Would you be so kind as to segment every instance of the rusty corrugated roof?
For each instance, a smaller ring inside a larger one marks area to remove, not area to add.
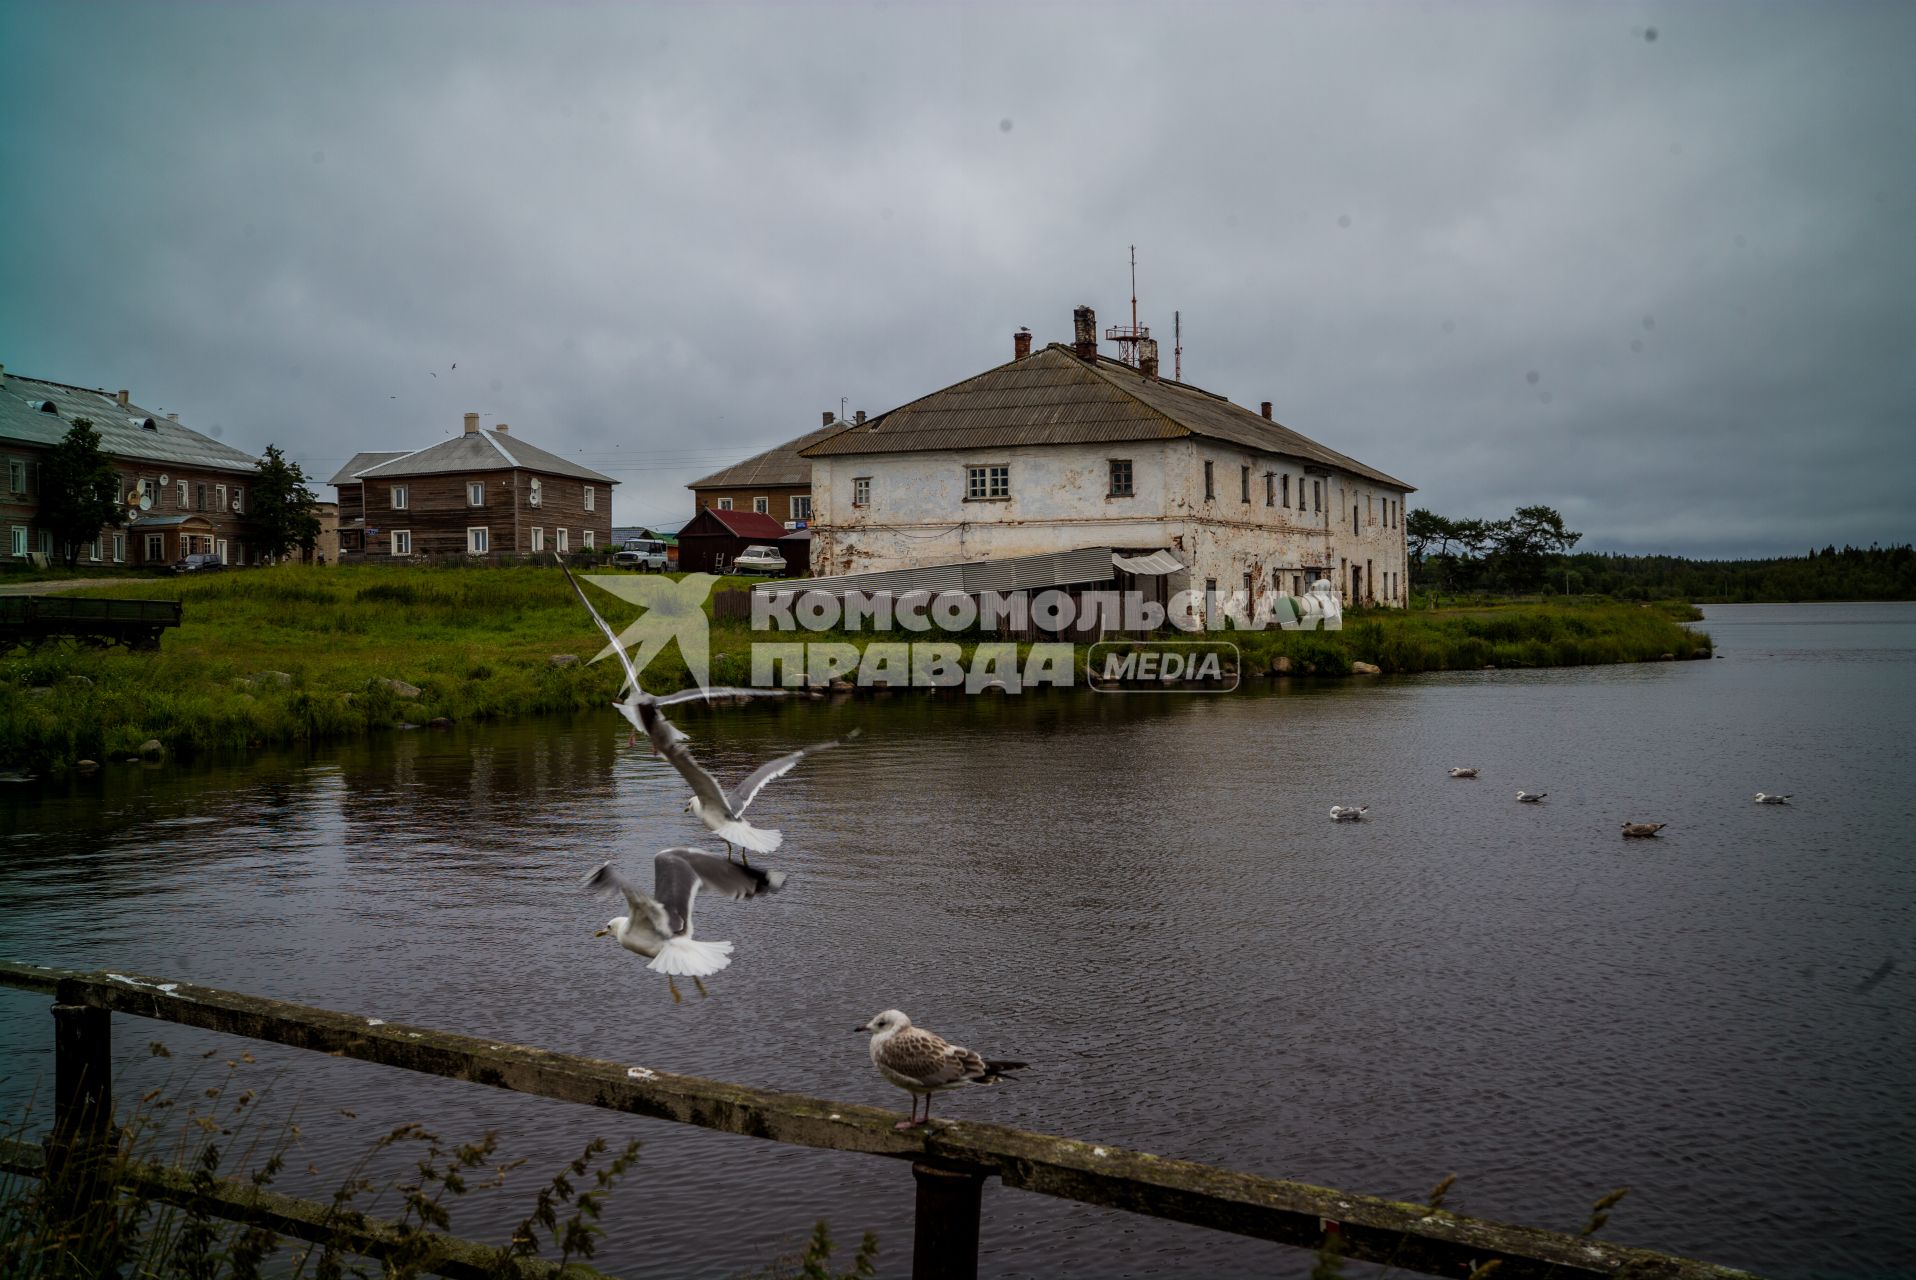
[[[839,420],[821,426],[794,440],[788,441],[688,484],[690,489],[796,486],[810,487],[811,465],[809,459],[800,456],[798,451],[837,433],[851,428],[852,424]]]
[[[801,449],[804,458],[942,450],[1126,441],[1201,436],[1340,469],[1410,492],[1411,486],[1212,393],[1174,381],[1145,378],[1139,370],[1110,358],[1082,361],[1067,346],[1056,343],[1031,356],[1002,365]]]

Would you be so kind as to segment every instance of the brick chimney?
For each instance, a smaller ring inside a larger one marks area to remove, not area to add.
[[[508,424],[502,422],[497,424],[494,429],[496,432],[504,434],[509,432]]]
[[[1148,380],[1156,380],[1159,375],[1158,343],[1155,339],[1145,338],[1139,342],[1139,357],[1141,374]]]
[[[479,429],[478,425],[480,416],[477,412],[469,412],[464,414],[464,433],[469,434],[477,433]]]
[[[122,389],[117,392],[116,399],[120,407],[124,408],[129,406],[130,397],[130,393],[127,389]]]
[[[1265,420],[1273,420],[1273,407],[1272,402],[1265,401],[1261,403],[1261,415]]]
[[[822,426],[828,426],[832,425],[835,419],[833,412],[828,409],[822,412]]]
[[[1032,340],[1032,332],[1027,328],[1020,328],[1014,335],[1014,361],[1026,358],[1031,354]]]
[[[1074,311],[1074,353],[1080,360],[1095,361],[1097,354],[1097,338],[1095,316],[1093,309],[1087,306],[1079,306]]]
[[[860,409],[855,411],[854,423],[858,425],[864,424],[867,419],[866,411]]]
[[[169,412],[166,416],[169,421],[173,423],[179,423],[179,416],[178,412]]]

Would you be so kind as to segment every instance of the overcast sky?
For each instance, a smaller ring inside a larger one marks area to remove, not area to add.
[[[811,428],[827,407],[882,411],[1008,359],[1016,327],[1067,342],[1074,305],[1095,306],[1101,326],[1128,320],[1127,245],[1137,244],[1140,318],[1170,347],[1173,309],[1183,312],[1185,377],[1419,486],[1412,505],[1488,517],[1532,501],[1557,505],[1590,548],[1751,555],[1916,538],[1916,5],[718,5],[598,6],[0,4],[1,359],[12,372],[116,389],[248,450],[276,441],[322,481],[357,449],[422,447],[457,431],[467,409],[617,478],[619,524],[683,520],[694,477]]]

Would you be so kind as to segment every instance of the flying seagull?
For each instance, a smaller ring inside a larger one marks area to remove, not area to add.
[[[1521,802],[1530,803],[1539,803],[1548,793],[1531,793],[1524,790],[1519,790],[1516,794],[1516,799]]]
[[[1789,805],[1792,796],[1788,794],[1775,794],[1759,792],[1755,794],[1755,802],[1759,804],[1780,805]]]
[[[613,918],[592,936],[612,935],[624,948],[650,959],[647,969],[666,974],[674,1003],[682,999],[673,978],[690,975],[702,996],[707,994],[701,977],[716,973],[730,965],[731,941],[709,942],[694,939],[691,916],[694,900],[700,887],[736,900],[778,891],[786,881],[785,873],[742,866],[711,853],[689,848],[672,848],[659,852],[654,858],[654,895],[647,895],[603,863],[581,882],[590,890],[615,890],[625,897],[630,914]]]
[[[1449,777],[1463,779],[1473,779],[1478,777],[1479,770],[1475,767],[1453,767],[1448,770]]]
[[[928,1124],[932,1093],[963,1086],[996,1084],[1008,1077],[1006,1073],[1028,1067],[1025,1062],[985,1059],[972,1050],[953,1045],[934,1033],[914,1026],[905,1013],[894,1009],[881,1012],[856,1030],[873,1034],[868,1048],[873,1064],[886,1080],[913,1095],[911,1118],[894,1125],[900,1132]],[[918,1117],[917,1099],[924,1098],[924,1117]]]
[[[1664,823],[1640,823],[1624,822],[1622,826],[1622,835],[1626,838],[1644,838],[1655,837],[1668,824]]]
[[[1333,805],[1330,810],[1330,816],[1333,821],[1360,821],[1367,812],[1367,806],[1351,806]]]
[[[727,843],[729,857],[733,845],[750,852],[774,852],[783,841],[780,830],[755,828],[742,816],[759,792],[770,782],[788,773],[809,755],[828,750],[854,739],[862,732],[855,727],[842,738],[830,740],[783,755],[760,766],[729,793],[691,755],[680,736],[678,740],[667,739],[664,747],[654,728],[655,724],[676,735],[676,729],[650,704],[640,710],[656,749],[674,766],[692,787],[695,794],[686,802],[685,811],[693,814],[711,831]]]

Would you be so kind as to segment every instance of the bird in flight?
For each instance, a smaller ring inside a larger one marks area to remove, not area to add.
[[[611,919],[593,937],[613,936],[626,949],[650,959],[647,969],[665,974],[675,1004],[683,1000],[674,980],[676,976],[691,976],[701,996],[709,995],[701,979],[729,967],[732,942],[708,942],[693,938],[692,905],[700,887],[738,901],[777,891],[786,882],[786,873],[743,866],[697,849],[671,848],[654,856],[654,892],[648,895],[613,870],[609,861],[600,865],[582,881],[587,889],[616,891],[625,898],[629,914]]]
[[[914,1026],[906,1014],[894,1009],[883,1011],[855,1030],[871,1033],[869,1052],[874,1066],[886,1080],[913,1095],[911,1117],[893,1126],[901,1131],[928,1125],[932,1093],[965,1086],[995,1084],[1009,1078],[1007,1073],[1028,1067],[1027,1063],[1008,1060],[988,1060],[972,1050],[952,1044],[931,1031]],[[918,1116],[918,1098],[924,1101],[924,1117]]]

